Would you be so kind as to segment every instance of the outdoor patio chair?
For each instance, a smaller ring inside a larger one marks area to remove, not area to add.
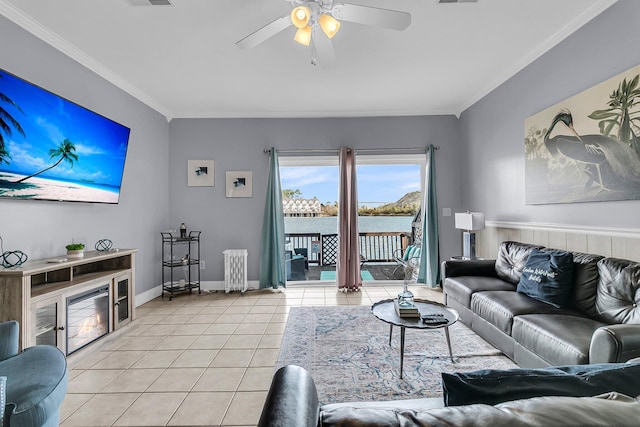
[[[308,270],[309,268],[308,253],[308,248],[294,248],[294,251],[295,255],[300,255],[304,257],[305,261],[305,270]]]
[[[291,251],[285,251],[285,261],[286,279],[294,281],[306,280],[305,268],[306,258],[302,255],[296,255]]]
[[[399,269],[402,268],[404,279],[404,271],[410,261],[416,266],[420,266],[421,254],[421,247],[417,245],[409,245],[403,250],[402,248],[396,249],[393,254],[393,258],[397,264],[392,273],[393,277]],[[413,275],[417,277],[417,268]]]

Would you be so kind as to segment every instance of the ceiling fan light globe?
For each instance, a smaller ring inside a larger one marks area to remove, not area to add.
[[[305,46],[309,46],[310,44],[312,33],[312,28],[309,26],[304,26],[306,27],[299,28],[296,32],[294,39],[297,42]]]
[[[305,27],[308,23],[311,17],[311,12],[309,8],[305,6],[298,6],[292,10],[291,15],[291,20],[294,26],[300,29],[301,28]]]
[[[321,28],[325,34],[329,38],[333,38],[338,32],[340,28],[341,23],[333,17],[327,14],[322,14],[318,20]]]

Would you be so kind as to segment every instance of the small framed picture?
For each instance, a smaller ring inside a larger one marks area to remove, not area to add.
[[[234,198],[237,197],[252,198],[252,171],[226,171],[226,197]]]
[[[215,177],[214,168],[214,160],[188,160],[188,186],[214,186],[215,182],[214,177]]]

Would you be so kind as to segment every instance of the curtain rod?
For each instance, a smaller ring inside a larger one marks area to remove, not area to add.
[[[397,148],[399,147],[388,148],[355,149],[356,154],[359,153],[373,153],[377,152],[387,154],[391,152],[410,152],[421,153],[426,152],[428,146],[426,147]],[[340,151],[337,149],[284,149],[282,150],[277,150],[279,154],[296,154],[300,153],[331,154],[336,154]],[[272,149],[268,148],[264,149],[264,153],[270,154]],[[441,146],[435,145],[433,149],[439,150]]]

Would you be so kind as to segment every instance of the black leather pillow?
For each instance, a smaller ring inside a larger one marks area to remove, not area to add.
[[[600,278],[598,285],[595,307],[599,317],[609,323],[615,324],[619,323],[636,324],[640,323],[640,308],[637,303],[640,298],[640,263],[622,259],[612,258],[606,258],[598,261],[598,267]]]
[[[570,299],[570,305],[585,313],[590,317],[597,318],[595,305],[596,297],[596,292],[599,280],[599,273],[597,263],[604,257],[597,255],[582,253],[573,251],[574,266],[573,275],[574,279]]]
[[[557,307],[565,307],[569,305],[569,299],[573,282],[573,254],[569,252],[550,250],[544,250],[534,249],[530,254],[528,259],[523,269],[521,277],[516,290],[529,296]]]
[[[562,396],[581,397],[592,396],[613,391],[632,396],[640,396],[640,363],[609,363],[605,364],[577,365],[538,369],[486,370],[464,373],[441,373],[445,406],[455,406],[480,403],[492,405],[513,400],[544,396]]]
[[[510,241],[505,241],[500,244],[497,256],[495,262],[495,270],[498,277],[512,284],[517,285],[520,279],[523,269],[531,251],[536,248],[540,249],[543,247],[530,244]]]

